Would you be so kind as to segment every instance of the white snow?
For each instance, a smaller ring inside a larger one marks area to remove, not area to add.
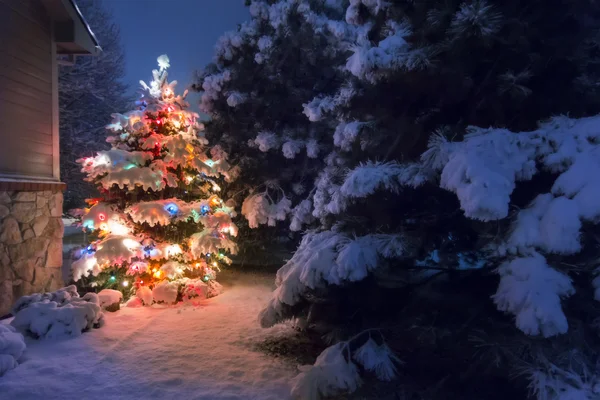
[[[520,330],[529,335],[541,335],[548,337],[568,332],[568,322],[561,306],[561,298],[568,297],[574,293],[574,288],[569,277],[548,265],[544,257],[537,252],[528,257],[518,258],[501,265],[498,271],[501,277],[499,287],[493,298],[499,310],[508,312],[516,316],[516,325]]]
[[[363,279],[373,270],[379,266],[379,258],[399,257],[404,251],[404,242],[401,235],[391,234],[373,234],[351,238],[341,233],[332,230],[319,232],[310,231],[305,234],[298,248],[290,260],[278,270],[276,278],[276,288],[269,303],[261,312],[259,317],[263,327],[270,327],[291,317],[285,313],[288,307],[297,304],[309,289],[318,289],[331,285],[339,285],[351,281],[358,281]]]
[[[163,280],[156,285],[152,291],[154,301],[158,302],[162,302],[166,304],[170,304],[175,303],[177,297],[178,291],[179,283],[175,281],[171,281]]]
[[[275,226],[276,221],[283,221],[291,211],[291,202],[288,198],[284,196],[278,201],[274,202],[266,192],[262,193],[251,195],[244,199],[241,210],[242,215],[247,219],[250,227],[255,228],[266,223],[269,226]]]
[[[19,359],[20,359],[26,347],[23,336],[15,330],[12,326],[4,324],[0,324],[0,378],[8,371],[17,367]]]
[[[103,308],[122,301],[123,297],[122,293],[120,291],[111,289],[103,289],[98,293],[98,297],[100,301],[100,306]]]
[[[295,384],[292,390],[294,396],[301,399],[321,399],[321,396],[330,396],[338,394],[341,392],[354,392],[362,383],[357,366],[348,359],[350,355],[347,349],[346,342],[341,342],[328,348],[320,354],[314,365],[298,376]]]
[[[73,296],[63,301],[59,298],[52,300],[47,299],[29,301],[37,295],[25,296],[28,301],[18,303],[13,310],[15,316],[11,323],[13,327],[22,332],[38,338],[53,339],[81,335],[85,331],[103,325],[103,314],[100,307],[100,301],[96,293],[86,293],[83,297]],[[67,293],[60,290],[53,293]],[[75,288],[70,286],[66,289]]]
[[[254,348],[267,337],[294,335],[292,328],[285,325],[266,330],[259,327],[255,317],[269,296],[271,277],[244,275],[221,295],[205,301],[198,307],[189,305],[125,308],[106,316],[106,326],[73,339],[58,341],[39,341],[27,339],[28,348],[20,365],[0,379],[0,398],[25,400],[85,398],[91,400],[177,399],[220,400],[285,400],[290,398],[290,381],[298,373],[295,364],[268,356]]]

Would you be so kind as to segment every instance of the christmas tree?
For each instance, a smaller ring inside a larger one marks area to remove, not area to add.
[[[156,302],[172,303],[182,298],[209,297],[220,293],[220,285],[215,281],[216,273],[222,264],[231,263],[228,255],[236,252],[236,246],[232,239],[237,233],[237,228],[231,221],[235,211],[216,194],[221,190],[216,179],[229,178],[226,154],[213,151],[210,159],[205,153],[207,143],[196,113],[187,111],[186,94],[176,95],[174,89],[177,82],[167,80],[169,60],[165,54],[158,58],[159,69],[153,71],[153,79],[149,85],[140,80],[143,92],[135,110],[122,114],[113,114],[113,121],[107,127],[111,134],[107,140],[111,145],[111,150],[97,152],[96,156],[78,160],[88,180],[96,184],[102,194],[101,198],[88,200],[89,208],[80,211],[82,227],[91,233],[92,242],[79,252],[81,257],[72,264],[73,279],[81,285],[121,290],[126,297],[134,291],[141,302],[147,305]]]

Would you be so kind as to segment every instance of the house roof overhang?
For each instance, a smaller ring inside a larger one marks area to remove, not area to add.
[[[62,55],[96,55],[102,50],[97,39],[81,13],[74,0],[41,0],[52,20],[54,31],[54,40],[57,46],[57,54]]]

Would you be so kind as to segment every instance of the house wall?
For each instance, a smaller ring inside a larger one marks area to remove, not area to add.
[[[58,125],[56,95],[56,69],[54,45],[52,41],[52,25],[45,9],[39,0],[0,0],[0,88],[0,119],[2,123],[2,142],[0,148],[0,176],[58,180]]]
[[[0,183],[0,317],[8,313],[12,305],[20,296],[38,292],[53,291],[63,286],[61,271],[62,263],[62,239],[64,229],[62,219],[62,206],[63,196],[61,190],[50,185],[35,187],[35,189],[47,189],[28,191],[20,190],[14,191],[5,183]]]
[[[59,183],[58,92],[56,53],[50,18],[40,0],[0,0],[0,120],[2,124],[0,131],[0,317],[9,312],[11,306],[18,297],[36,292],[54,290],[64,285],[61,278],[63,225],[61,220],[64,184]]]

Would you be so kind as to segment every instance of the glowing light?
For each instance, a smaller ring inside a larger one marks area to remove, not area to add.
[[[102,154],[93,159],[92,163],[94,166],[105,165],[109,165],[110,163],[110,159],[106,154]]]
[[[94,230],[94,221],[90,219],[83,221],[83,227],[86,228],[93,230]]]
[[[186,181],[189,185],[194,179],[194,177],[190,175],[187,175],[185,178]]]
[[[216,206],[220,204],[220,200],[216,197],[215,197],[211,200],[211,204],[214,206]]]
[[[165,88],[163,93],[164,93],[165,96],[170,96],[174,93],[173,92],[169,87]]]
[[[106,215],[104,213],[100,213],[99,212],[98,217],[100,221],[104,221],[106,219]]]
[[[201,267],[200,266],[200,263],[196,263],[195,266],[197,268]]]
[[[109,221],[107,225],[108,225],[108,230],[112,233],[116,235],[120,235],[121,236],[129,234],[129,228],[126,226],[118,222],[114,221]]]
[[[210,209],[209,206],[205,205],[204,205],[202,206],[201,207],[201,211],[202,215],[204,215],[208,213]]]
[[[171,122],[173,123],[172,124],[177,128],[178,128],[182,125],[181,124],[179,121],[175,120]]]
[[[216,163],[212,160],[210,159],[206,160],[204,162],[207,166],[211,167]]]
[[[134,164],[129,164],[127,165],[122,169],[127,170],[137,167],[136,166],[135,164]]]
[[[129,238],[125,238],[124,240],[123,238],[123,243],[127,248],[132,249],[142,246],[138,242],[134,240]]]
[[[101,225],[100,223],[99,229],[103,231],[107,231],[108,229],[108,225],[106,223],[102,223]]]
[[[182,252],[182,250],[180,246],[176,244],[168,246],[165,250],[167,258],[168,257],[174,255],[181,254]]]
[[[204,281],[208,281],[209,280],[209,276],[205,275],[203,278]]]
[[[216,267],[218,266],[217,262],[213,262],[212,264],[215,268]]]
[[[174,107],[172,106],[168,106],[167,109],[168,112],[172,112],[174,111]]]
[[[219,257],[222,258],[224,257],[224,254],[223,253],[219,253]]]
[[[158,118],[156,121],[157,126],[158,125],[162,125],[163,122],[162,119]]]
[[[127,281],[123,281],[122,284],[124,287],[128,287],[129,286],[129,282]]]
[[[221,189],[219,185],[215,184],[214,184],[212,188],[215,191],[220,191]]]
[[[180,268],[177,268],[176,271],[176,272],[180,274],[184,271]]]
[[[165,206],[165,210],[170,214],[173,215],[177,214],[178,210],[178,206],[174,203],[170,203]]]
[[[156,270],[158,271],[154,272],[153,276],[157,278],[160,278],[161,274],[161,271],[160,270]]]
[[[115,281],[116,279],[116,278],[113,274],[110,278],[110,281]]]

